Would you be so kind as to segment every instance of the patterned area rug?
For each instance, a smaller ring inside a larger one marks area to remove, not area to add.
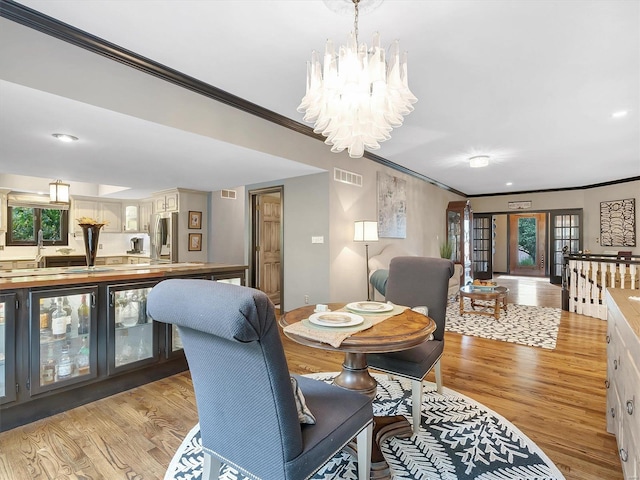
[[[382,446],[382,451],[391,469],[393,479],[448,480],[464,479],[491,480],[564,480],[563,475],[540,449],[518,429],[504,418],[481,404],[452,390],[445,388],[441,395],[432,390],[423,393],[422,416],[422,428],[419,434],[407,439],[389,438]],[[376,375],[379,385],[374,405],[374,415],[405,415],[411,422],[411,383],[404,380],[389,380],[386,376]],[[199,429],[197,424],[182,442],[167,471],[165,480],[189,480],[201,478],[202,459]],[[357,480],[357,463],[348,453],[340,452],[311,478],[317,480]],[[244,476],[223,464],[221,480],[246,480]],[[330,382],[336,373],[307,375]]]
[[[492,316],[487,316],[467,313],[460,315],[458,301],[448,303],[447,314],[446,330],[461,334],[550,349],[555,349],[561,313],[561,309],[557,308],[521,305],[508,303],[507,312],[500,310],[500,316],[497,320]],[[471,310],[470,302],[466,303],[465,310]],[[464,301],[469,302],[469,298]]]

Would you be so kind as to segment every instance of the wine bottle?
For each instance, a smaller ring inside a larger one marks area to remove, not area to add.
[[[53,383],[55,379],[56,362],[52,344],[49,344],[46,355],[41,359],[41,384],[44,385]]]
[[[70,319],[65,312],[62,307],[62,300],[63,299],[59,298],[57,304],[56,310],[52,313],[52,332],[54,339],[61,339],[66,337],[67,319],[70,323]]]
[[[73,372],[73,364],[71,358],[69,354],[69,345],[68,343],[63,346],[58,366],[58,380],[63,380],[70,377]]]
[[[83,294],[81,298],[81,305],[79,306],[77,311],[78,315],[78,334],[81,335],[88,334],[90,326],[90,309],[86,301],[86,295]]]
[[[84,375],[90,373],[90,365],[89,348],[87,345],[87,341],[86,337],[83,337],[81,346],[76,356],[76,362],[78,369],[78,375]]]

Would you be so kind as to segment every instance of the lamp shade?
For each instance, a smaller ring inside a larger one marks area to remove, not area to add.
[[[356,221],[354,224],[354,241],[362,241],[366,242],[371,241],[378,241],[378,226],[376,221]]]
[[[58,180],[49,184],[50,190],[50,202],[58,204],[70,204],[69,189],[69,184],[62,183],[60,180]]]

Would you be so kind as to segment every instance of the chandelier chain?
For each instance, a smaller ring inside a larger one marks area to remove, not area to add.
[[[358,31],[359,11],[359,4],[360,0],[353,0],[354,5],[355,9],[354,24],[354,32],[356,43],[357,46],[358,44]]]

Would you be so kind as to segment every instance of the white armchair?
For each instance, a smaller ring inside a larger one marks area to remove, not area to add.
[[[373,288],[373,294],[371,298],[378,301],[384,301],[384,295],[371,286],[376,286],[375,280],[371,282],[372,278],[377,270],[384,270],[388,271],[391,259],[395,257],[404,256],[415,256],[415,254],[407,251],[401,247],[394,244],[389,244],[384,247],[380,253],[369,258],[368,264],[370,273],[369,276],[370,283],[369,288]],[[455,296],[457,297],[459,289],[461,285],[461,280],[463,269],[461,264],[455,264],[453,276],[449,279],[448,290],[448,297]]]
[[[454,272],[453,276],[449,279],[448,294],[449,298],[454,295],[457,297],[461,284],[461,278],[463,271],[462,264],[454,264]]]

